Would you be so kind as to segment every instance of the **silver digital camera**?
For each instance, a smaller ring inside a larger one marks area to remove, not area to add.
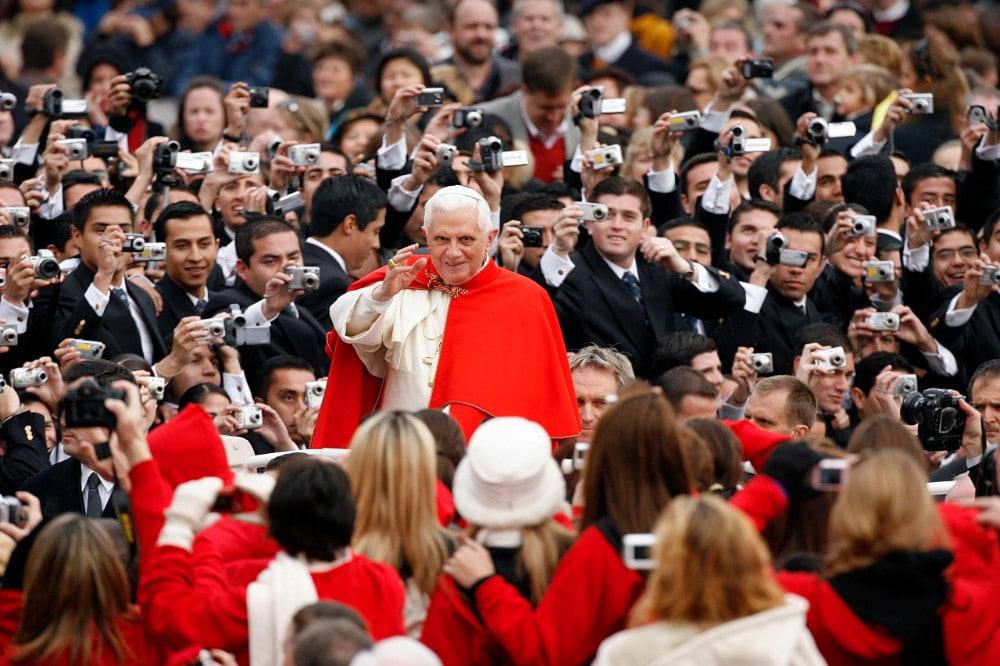
[[[25,368],[24,367],[11,369],[9,376],[9,385],[16,389],[21,389],[34,386],[35,387],[44,385],[48,378],[47,372],[41,368]]]
[[[864,321],[870,325],[877,331],[898,331],[900,324],[899,314],[889,312],[878,312],[868,316]]]
[[[900,376],[898,380],[893,394],[899,396],[904,396],[917,391],[918,387],[917,378],[915,374],[908,374]]]
[[[773,353],[755,353],[750,355],[750,364],[756,374],[761,375],[769,374],[773,373]]]
[[[979,284],[984,285],[1000,285],[1000,267],[994,266],[985,266],[982,270],[979,280]]]
[[[460,128],[475,129],[482,126],[484,119],[484,112],[478,108],[463,108],[456,111],[453,116],[452,125],[455,128]]]
[[[444,89],[440,87],[425,88],[416,96],[415,100],[416,106],[428,108],[441,107],[444,103]]]
[[[651,570],[655,568],[656,563],[651,550],[655,542],[655,535],[647,533],[624,534],[622,539],[623,553],[623,560],[627,568],[634,570]]]
[[[934,114],[934,97],[932,93],[909,93],[900,95],[902,98],[907,100],[914,106],[908,113],[915,114]]]
[[[318,163],[320,156],[320,145],[316,143],[291,146],[288,150],[288,155],[295,166],[310,166]]]
[[[156,402],[160,402],[164,399],[166,384],[166,379],[159,377],[151,377],[147,379],[147,389],[150,395]]]
[[[593,153],[594,170],[598,170],[615,167],[623,164],[623,158],[621,146],[614,144],[603,148],[595,149]]]
[[[566,458],[562,460],[560,466],[563,474],[568,475],[576,471],[583,471],[586,460],[586,456],[589,451],[589,443],[576,443],[571,457]]]
[[[57,277],[61,274],[61,269],[57,260],[53,257],[51,252],[47,250],[39,250],[37,255],[31,256],[25,255],[21,257],[22,260],[26,259],[33,265],[35,277],[39,279],[51,279]]]
[[[14,325],[0,325],[0,345],[5,346],[14,346],[18,345],[19,339],[19,335]]]
[[[13,159],[0,159],[0,182],[11,182],[14,178],[14,163]]]
[[[311,409],[321,406],[327,385],[327,380],[323,379],[305,383],[305,397],[307,408]]]
[[[133,261],[140,262],[149,262],[162,261],[166,260],[167,250],[166,243],[158,242],[147,242],[139,253],[133,256]]]
[[[20,228],[27,228],[30,224],[30,209],[26,206],[7,206],[3,208],[7,214],[12,224]]]
[[[80,352],[81,359],[98,358],[102,358],[106,346],[104,342],[80,339],[70,339],[70,347]]]
[[[216,338],[221,338],[225,336],[226,332],[224,320],[215,318],[204,319],[200,322],[202,326],[204,333],[196,339],[199,341],[209,341]]]
[[[820,370],[828,372],[836,370],[845,367],[846,363],[846,354],[843,347],[838,346],[826,350],[814,351],[813,354],[815,366]]]
[[[438,162],[442,165],[448,166],[453,163],[457,148],[453,144],[442,143],[438,145],[437,156]]]
[[[243,152],[233,151],[229,153],[227,165],[228,172],[232,174],[254,174],[259,173],[260,161],[260,157],[258,152]]]
[[[4,496],[0,498],[0,523],[8,523],[23,526],[27,521],[28,515],[25,507],[18,498],[11,496]]]
[[[318,289],[320,282],[320,268],[317,266],[288,266],[285,271],[293,278],[287,284],[288,289],[293,290],[303,289],[304,290],[313,290]]]
[[[598,221],[599,222],[607,219],[609,211],[606,205],[598,203],[580,202],[575,203],[581,210],[583,214],[581,219],[584,220]]]
[[[846,231],[845,235],[849,237],[875,237],[877,233],[877,222],[875,217],[870,215],[858,215],[853,218],[851,228]]]
[[[69,160],[85,160],[89,156],[87,140],[80,138],[70,138],[56,141],[57,145],[63,146],[66,150],[66,155]]]
[[[865,282],[892,282],[896,280],[895,265],[890,261],[873,261],[864,262],[865,276]]]
[[[244,405],[236,415],[237,427],[249,430],[258,429],[263,426],[263,417],[261,409],[254,405]]]
[[[926,229],[929,231],[950,229],[956,226],[953,210],[951,206],[942,206],[940,207],[928,209],[923,211]]]
[[[671,115],[668,121],[670,131],[679,131],[684,132],[691,131],[701,126],[701,115],[699,111],[690,111]]]

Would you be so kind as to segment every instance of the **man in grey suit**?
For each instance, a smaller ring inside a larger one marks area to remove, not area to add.
[[[533,154],[535,161],[534,177],[546,183],[555,181],[565,162],[571,159],[580,139],[580,132],[567,113],[571,95],[578,82],[578,65],[576,60],[559,47],[544,47],[532,53],[523,60],[521,72],[521,89],[515,93],[480,105],[484,111],[500,116],[510,125],[513,139],[527,148]]]

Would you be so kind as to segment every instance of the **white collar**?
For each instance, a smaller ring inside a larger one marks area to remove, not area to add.
[[[106,479],[83,463],[81,463],[81,492],[86,491],[87,489],[87,483],[91,475],[96,475],[104,489],[110,493],[113,490],[115,483]]]
[[[615,274],[618,279],[622,278],[626,272],[631,273],[638,281],[639,277],[637,269],[637,264],[634,257],[631,264],[628,268],[624,268],[606,259],[602,254],[602,258]]]
[[[543,135],[537,127],[531,120],[527,113],[525,104],[524,93],[522,93],[520,101],[521,113],[522,119],[525,125],[528,135],[539,140],[544,144],[546,148],[551,148],[559,139],[565,135],[569,128],[569,122],[568,117],[565,117],[562,123],[557,129],[555,133],[550,136]]]
[[[334,258],[344,271],[346,274],[346,265],[345,261],[339,253],[329,246],[323,243],[315,238],[310,236],[306,239],[306,243],[313,245],[327,252],[330,256]]]
[[[611,40],[609,43],[603,46],[594,46],[593,49],[594,56],[608,65],[613,65],[628,49],[632,43],[632,36],[628,31],[624,31]]]

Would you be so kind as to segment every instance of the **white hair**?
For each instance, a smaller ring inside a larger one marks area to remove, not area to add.
[[[439,212],[455,212],[474,208],[480,230],[488,233],[493,227],[491,220],[489,205],[480,193],[470,188],[458,185],[441,188],[425,203],[424,214],[424,228],[429,230],[435,214]]]
[[[441,666],[442,662],[435,653],[418,641],[408,637],[397,636],[379,641],[371,650],[358,654],[351,662],[351,666],[414,666]]]

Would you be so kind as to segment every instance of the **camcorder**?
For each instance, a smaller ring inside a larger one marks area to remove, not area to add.
[[[804,251],[794,250],[787,248],[788,240],[786,236],[779,232],[775,232],[768,238],[765,249],[765,259],[767,263],[773,266],[780,265],[801,268],[807,264],[808,260],[808,253]]]
[[[270,323],[266,322],[258,325],[251,324],[247,319],[245,314],[241,311],[238,304],[230,304],[230,311],[231,316],[224,320],[225,332],[225,343],[231,346],[242,346],[266,344],[270,344]]]
[[[806,134],[810,142],[818,146],[824,145],[832,138],[841,138],[854,136],[857,132],[856,125],[850,121],[830,123],[821,117],[815,117],[807,123]]]
[[[43,115],[50,119],[80,118],[86,116],[89,110],[88,103],[85,99],[65,99],[64,94],[59,88],[53,88],[46,92],[43,98],[42,111]]]
[[[901,417],[905,423],[918,426],[917,436],[925,450],[932,451],[942,450],[953,451],[960,448],[966,422],[966,417],[959,404],[961,396],[956,396],[943,389],[929,388],[921,392],[914,391],[904,396],[900,411]]]
[[[134,100],[142,104],[147,104],[154,99],[159,98],[161,94],[163,83],[163,79],[147,67],[140,67],[126,75],[126,81],[131,88],[131,92]]]
[[[453,116],[452,125],[455,129],[459,128],[474,129],[481,127],[484,121],[484,113],[482,109],[476,108],[463,108],[456,111]]]
[[[582,94],[579,104],[579,110],[582,117],[589,118],[595,118],[603,114],[613,114],[624,113],[626,109],[626,100],[623,98],[614,98],[604,99],[604,86],[596,86],[590,88]]]

